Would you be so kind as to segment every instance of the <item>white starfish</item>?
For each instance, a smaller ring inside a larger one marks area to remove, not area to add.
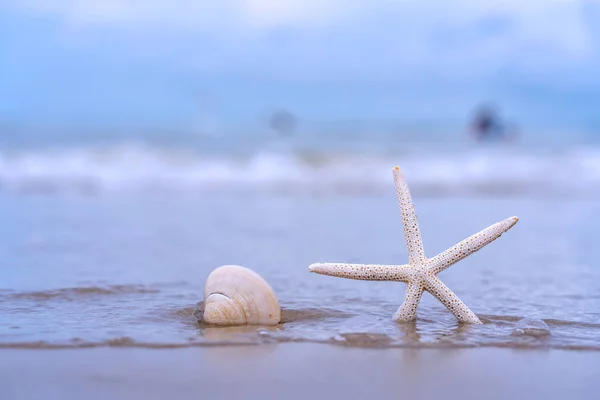
[[[341,263],[316,263],[309,266],[309,271],[325,275],[360,280],[391,281],[399,281],[407,284],[405,299],[403,303],[394,315],[392,320],[400,322],[411,321],[416,318],[416,311],[423,292],[428,291],[450,310],[460,322],[481,324],[479,318],[436,276],[443,270],[482,248],[499,237],[517,223],[518,217],[510,217],[487,228],[473,235],[434,257],[430,259],[426,258],[424,253],[421,235],[410,192],[404,177],[398,166],[393,169],[393,175],[397,193],[405,236],[408,249],[409,263],[402,265],[349,264]]]

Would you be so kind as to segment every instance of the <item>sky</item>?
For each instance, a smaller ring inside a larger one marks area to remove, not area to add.
[[[303,118],[322,121],[341,119],[439,120],[462,121],[480,101],[493,101],[511,118],[531,124],[600,129],[600,25],[600,0],[591,0],[415,1],[403,0],[224,0],[216,1],[184,0],[0,0],[0,122],[46,125],[184,127],[201,120],[216,123],[249,123],[275,108],[285,107]]]

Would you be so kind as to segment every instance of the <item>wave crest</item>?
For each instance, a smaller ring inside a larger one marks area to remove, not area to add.
[[[573,193],[586,193],[600,189],[600,149],[574,148],[557,152],[536,152],[515,148],[491,149],[475,149],[459,151],[421,151],[373,154],[369,153],[345,152],[319,153],[315,152],[265,151],[243,156],[209,154],[138,146],[117,146],[106,149],[93,148],[29,151],[0,154],[0,188],[5,191],[53,193],[67,191],[94,193],[117,191],[141,191],[188,190],[203,191],[226,190],[270,190],[290,192],[306,191],[310,192],[365,193],[389,189],[392,168],[398,163],[405,171],[415,194],[454,194]]]

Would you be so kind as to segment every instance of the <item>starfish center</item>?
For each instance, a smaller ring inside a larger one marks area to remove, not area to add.
[[[430,274],[423,268],[416,268],[414,273],[413,275],[413,279],[417,281],[423,281],[427,280]]]

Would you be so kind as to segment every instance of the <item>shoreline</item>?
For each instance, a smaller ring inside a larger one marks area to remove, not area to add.
[[[8,349],[0,350],[0,384],[3,400],[43,398],[48,399],[161,399],[236,398],[285,399],[364,397],[381,399],[416,398],[504,399],[509,397],[555,399],[564,398],[591,399],[600,389],[600,371],[597,367],[597,352],[549,349],[459,348],[420,349],[414,348],[364,348],[333,346],[311,343],[282,343],[276,344],[179,348],[175,349],[113,348],[66,349],[59,351]]]
[[[454,343],[450,344],[442,343],[396,344],[380,343],[376,337],[358,343],[346,342],[339,340],[322,341],[302,340],[279,340],[268,342],[201,342],[179,343],[156,343],[136,342],[126,338],[112,339],[106,342],[74,343],[42,343],[38,342],[26,343],[10,343],[0,344],[0,354],[5,351],[67,351],[105,349],[123,349],[169,350],[188,349],[204,349],[250,347],[259,347],[297,345],[309,345],[348,349],[359,349],[383,351],[396,350],[481,350],[493,349],[523,351],[550,351],[573,352],[586,352],[595,353],[600,352],[600,348],[595,346],[573,345],[552,346],[541,343],[512,343],[466,344]]]

